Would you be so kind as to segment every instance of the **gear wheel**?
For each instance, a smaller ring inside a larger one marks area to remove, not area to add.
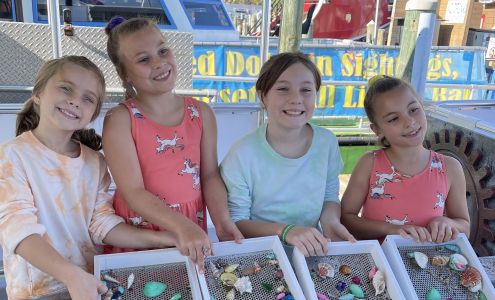
[[[495,255],[495,185],[491,183],[492,175],[492,168],[487,164],[479,141],[462,131],[454,128],[455,129],[430,130],[425,138],[425,146],[439,153],[456,158],[462,165],[466,180],[466,194],[471,224],[470,241],[478,256],[484,256]]]

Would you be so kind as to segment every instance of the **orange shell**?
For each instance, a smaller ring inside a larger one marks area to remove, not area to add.
[[[481,283],[481,275],[479,271],[476,268],[472,267],[468,267],[466,270],[461,273],[460,278],[460,283],[465,287],[470,288],[475,286]]]

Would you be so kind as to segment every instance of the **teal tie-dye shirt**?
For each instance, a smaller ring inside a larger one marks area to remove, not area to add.
[[[231,216],[234,221],[245,220],[292,224],[310,227],[318,227],[321,212],[325,201],[338,201],[339,183],[338,176],[343,165],[336,138],[330,131],[312,124],[313,138],[311,146],[305,155],[296,159],[285,158],[276,152],[268,143],[266,137],[266,123],[253,133],[247,135],[234,145],[221,163],[220,170],[228,192],[228,205]]]

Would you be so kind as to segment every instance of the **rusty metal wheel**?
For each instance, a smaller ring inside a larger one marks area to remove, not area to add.
[[[488,161],[493,162],[493,157],[488,157],[482,151],[478,141],[470,135],[460,130],[448,128],[450,129],[445,129],[429,131],[425,139],[425,146],[437,152],[456,158],[461,164],[463,168],[466,180],[466,195],[471,223],[470,241],[477,254],[481,256],[495,255],[495,185],[491,181],[493,174],[493,166],[489,165]]]

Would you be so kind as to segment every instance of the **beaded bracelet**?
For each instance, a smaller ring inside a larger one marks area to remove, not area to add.
[[[281,241],[285,244],[287,244],[286,238],[290,230],[296,226],[293,224],[289,224],[287,225],[286,225],[282,231],[281,236]]]

